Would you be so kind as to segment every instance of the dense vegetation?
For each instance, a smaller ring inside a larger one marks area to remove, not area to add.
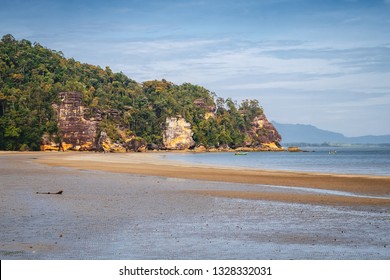
[[[59,102],[58,93],[64,91],[77,91],[82,93],[84,105],[89,109],[87,113],[91,116],[99,112],[103,117],[100,126],[106,130],[110,137],[115,139],[116,127],[144,139],[150,144],[161,145],[163,124],[168,116],[182,115],[192,125],[195,143],[210,147],[228,146],[239,146],[248,139],[248,132],[253,118],[263,112],[257,100],[247,100],[238,105],[229,98],[224,100],[203,87],[186,83],[179,86],[167,81],[147,81],[140,84],[121,73],[113,73],[109,67],[103,68],[65,58],[62,52],[50,50],[37,43],[32,43],[27,40],[17,40],[11,35],[4,35],[0,43],[0,150],[39,150],[41,139],[45,133],[52,135],[58,134],[57,120],[52,105]],[[206,118],[209,113],[215,113],[212,117]]]

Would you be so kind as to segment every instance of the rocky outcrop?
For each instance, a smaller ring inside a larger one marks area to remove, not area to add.
[[[250,143],[247,143],[247,146],[255,146],[263,150],[284,150],[279,143],[281,140],[281,136],[271,122],[269,122],[264,113],[254,118],[251,129],[249,132],[250,139]]]
[[[302,150],[297,146],[290,146],[289,148],[288,146],[288,151],[291,152],[303,152],[303,150]]]
[[[281,136],[271,122],[269,122],[264,113],[260,115],[253,120],[252,125],[253,130],[256,134],[260,143],[264,143],[279,142],[281,141]]]
[[[148,147],[148,145],[147,143],[143,138],[139,137],[133,137],[128,141],[126,143],[126,147],[128,151],[140,152],[144,152],[147,151]],[[157,148],[152,145],[151,146],[151,150],[156,150]]]
[[[205,110],[204,119],[215,118],[216,118],[216,114],[215,113],[216,107],[214,103],[210,105],[208,105],[206,101],[202,98],[198,98],[193,101],[193,103],[196,107],[201,108]]]
[[[61,150],[96,150],[96,139],[98,127],[98,120],[94,119],[87,119],[85,116],[85,109],[82,105],[82,94],[78,92],[62,92],[58,94],[61,101],[59,105],[53,105],[57,113],[59,131],[61,142],[59,145]]]
[[[60,147],[59,143],[54,140],[56,136],[54,135],[50,135],[46,133],[42,136],[40,148],[41,151],[57,151],[61,148]]]
[[[192,137],[193,134],[190,123],[186,122],[186,120],[180,116],[176,117],[171,117],[166,119],[165,126],[163,130],[163,142],[165,149],[172,150],[182,150],[191,148],[195,146],[195,142]]]
[[[100,134],[97,145],[97,150],[105,152],[126,152],[130,151],[141,152],[145,152],[147,149],[147,142],[143,139],[134,135],[128,136],[123,130],[117,129],[119,135],[119,139],[114,142],[107,134],[104,129]]]
[[[57,136],[53,135],[44,134],[42,138],[40,147],[42,151],[65,150],[90,151],[94,150],[108,152],[146,151],[147,145],[145,140],[118,128],[114,128],[115,132],[117,136],[115,141],[112,140],[104,129],[99,133],[99,125],[102,120],[102,115],[106,114],[112,118],[119,117],[120,113],[118,110],[112,109],[106,112],[95,112],[94,117],[87,117],[88,110],[82,105],[82,94],[78,92],[59,92],[60,103],[53,106],[57,116],[59,132]],[[57,138],[57,141],[53,140]]]
[[[108,152],[126,152],[127,150],[124,146],[118,143],[113,143],[111,139],[108,136],[106,132],[107,131],[102,131],[98,140],[97,148],[99,151]]]

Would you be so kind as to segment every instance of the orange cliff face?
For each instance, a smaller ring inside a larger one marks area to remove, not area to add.
[[[166,149],[171,150],[182,150],[191,148],[195,146],[195,142],[192,137],[193,133],[191,129],[191,124],[187,122],[184,118],[180,117],[171,117],[166,119],[165,127],[163,131],[163,142]]]
[[[98,125],[98,120],[90,119],[85,119],[85,109],[82,105],[82,94],[78,92],[62,92],[58,94],[61,101],[60,105],[53,105],[57,115],[58,127],[60,132],[57,138],[58,138],[60,143],[56,143],[51,139],[55,138],[45,134],[42,140],[41,150],[96,150],[96,140]]]
[[[255,117],[252,122],[249,131],[247,132],[247,136],[245,140],[244,147],[237,149],[244,151],[286,151],[280,144],[282,137],[272,123],[268,121],[268,120],[264,113],[260,115]]]
[[[62,135],[62,143],[64,150],[68,149],[77,150],[91,150],[96,149],[96,140],[98,124],[98,120],[92,120],[86,119],[84,113],[85,109],[82,105],[82,94],[78,92],[61,92],[59,96],[62,102],[57,109],[59,129]]]

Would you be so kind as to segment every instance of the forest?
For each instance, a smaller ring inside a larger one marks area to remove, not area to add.
[[[59,103],[58,93],[66,91],[82,93],[83,103],[91,116],[98,113],[104,116],[99,125],[114,140],[117,136],[117,128],[143,139],[148,143],[161,147],[163,124],[168,116],[183,116],[192,126],[194,141],[207,147],[215,147],[228,146],[232,148],[239,147],[253,141],[249,132],[254,118],[262,114],[263,110],[258,100],[244,100],[239,104],[230,98],[223,99],[201,86],[188,83],[180,85],[164,80],[136,82],[121,72],[115,74],[108,66],[103,68],[65,57],[61,51],[52,50],[24,39],[17,40],[9,34],[2,37],[0,44],[0,150],[39,150],[43,134],[59,135],[56,115],[52,105]]]

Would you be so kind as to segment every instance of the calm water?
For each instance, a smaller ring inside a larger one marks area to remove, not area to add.
[[[305,147],[304,149],[312,152],[299,153],[277,152],[253,152],[243,156],[235,156],[234,153],[186,153],[180,154],[170,153],[161,156],[167,159],[193,164],[232,167],[243,167],[255,169],[285,170],[296,171],[303,171],[350,174],[390,175],[390,148],[386,147],[349,148],[341,147],[332,148],[314,147]],[[330,154],[330,151],[336,151],[336,154]]]

